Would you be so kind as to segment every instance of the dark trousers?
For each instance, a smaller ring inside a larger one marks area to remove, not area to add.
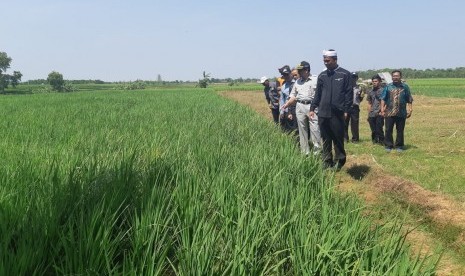
[[[348,132],[349,128],[349,123],[350,125],[352,136],[352,141],[359,141],[359,119],[360,109],[358,105],[353,105],[349,113],[348,114],[347,118],[345,118],[345,131],[344,136],[345,140],[349,141],[349,136]]]
[[[340,168],[345,164],[346,160],[346,153],[344,147],[344,133],[345,127],[344,116],[342,112],[336,112],[332,111],[334,112],[332,118],[324,118],[320,117],[318,118],[321,136],[323,144],[322,157],[325,164],[327,166],[337,165]],[[333,162],[332,147],[334,145],[335,156],[335,160]]]
[[[368,118],[368,122],[370,126],[371,132],[371,138],[373,143],[384,143],[384,133],[383,129],[384,125],[384,117],[378,115],[375,117],[370,117]]]
[[[277,124],[279,124],[279,120],[280,114],[279,108],[272,108],[271,111],[273,119],[273,121]]]
[[[398,148],[402,148],[404,145],[404,131],[406,120],[407,119],[403,117],[394,116],[390,117],[386,117],[385,120],[385,140],[384,140],[386,148],[391,148],[395,147]],[[393,140],[393,130],[395,124],[396,130],[396,140],[394,144]]]

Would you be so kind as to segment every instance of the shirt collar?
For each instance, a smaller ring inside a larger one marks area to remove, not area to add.
[[[303,82],[306,82],[311,80],[311,76],[310,74],[308,78],[304,80],[301,78],[299,79]]]

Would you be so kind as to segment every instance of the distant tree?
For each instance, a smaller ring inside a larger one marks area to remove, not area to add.
[[[56,91],[61,92],[64,90],[64,86],[65,82],[63,78],[63,75],[58,72],[54,71],[53,71],[48,75],[47,82],[52,86],[52,90]]]
[[[4,74],[3,75],[1,71],[0,72],[0,93],[3,93],[5,88],[9,87],[8,86],[9,80],[9,76]]]
[[[0,52],[0,92],[3,92],[6,87],[7,89],[10,84],[14,87],[18,86],[17,85],[21,80],[22,75],[20,71],[15,71],[14,70],[13,75],[11,75],[5,73],[8,68],[10,68],[10,66],[12,59],[4,52]]]
[[[210,76],[209,72],[208,75],[204,70],[203,72],[203,79],[199,79],[197,86],[201,88],[207,88],[208,85],[210,81]]]
[[[437,68],[429,68],[424,70],[408,68],[387,68],[375,70],[359,71],[359,76],[364,79],[368,79],[375,74],[381,72],[390,72],[395,69],[401,69],[403,78],[407,79],[424,78],[465,78],[465,72],[464,67],[458,67],[456,68],[439,69]]]
[[[16,87],[19,83],[20,82],[22,77],[22,73],[19,71],[14,71],[13,74],[10,79],[11,79],[11,84],[15,89]]]
[[[10,69],[10,64],[12,59],[10,57],[9,58],[5,52],[0,52],[0,72],[5,72],[9,67]]]

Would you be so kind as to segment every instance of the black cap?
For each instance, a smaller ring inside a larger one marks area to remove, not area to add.
[[[290,74],[291,72],[290,67],[288,65],[284,65],[284,66],[278,69],[278,71],[282,74]]]
[[[300,70],[305,69],[310,70],[310,65],[309,63],[305,61],[301,61],[296,67],[297,70]]]
[[[352,77],[357,77],[358,79],[358,73],[357,72],[353,72],[351,73]]]

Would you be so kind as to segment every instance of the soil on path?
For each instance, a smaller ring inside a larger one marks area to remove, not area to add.
[[[344,169],[336,175],[338,186],[342,191],[355,193],[369,205],[379,206],[386,197],[394,198],[398,204],[421,211],[421,217],[416,225],[411,225],[407,239],[414,250],[430,255],[434,250],[430,245],[437,244],[431,234],[419,229],[419,225],[425,220],[441,229],[445,227],[457,229],[462,232],[458,235],[459,238],[455,241],[457,248],[465,248],[465,207],[445,195],[427,190],[415,183],[396,176],[389,175],[370,153],[357,156],[353,155],[348,156],[348,160]],[[247,91],[229,91],[220,93],[220,95],[246,105],[261,115],[271,120],[271,114],[262,93]],[[438,275],[465,275],[465,268],[445,252],[438,267]]]

